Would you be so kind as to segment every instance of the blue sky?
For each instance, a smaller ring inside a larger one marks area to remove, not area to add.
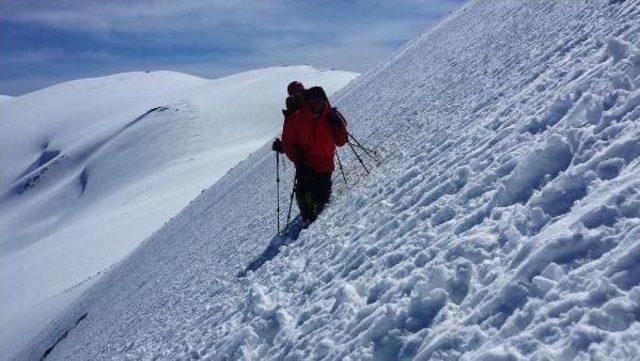
[[[5,0],[0,3],[0,94],[18,95],[66,80],[137,70],[173,70],[213,78],[251,69],[275,65],[311,64],[320,67],[362,72],[389,57],[395,49],[463,4],[465,0],[399,0],[395,1],[365,0],[207,0],[85,1]]]

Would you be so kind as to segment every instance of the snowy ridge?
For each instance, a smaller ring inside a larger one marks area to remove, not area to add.
[[[35,340],[19,358],[37,358],[82,316],[88,314],[49,355],[52,359],[147,358],[316,360],[407,359],[434,360],[541,360],[636,359],[640,349],[640,24],[640,1],[601,1],[581,2],[475,2],[425,34],[370,74],[365,74],[334,98],[358,138],[381,153],[383,159],[367,178],[351,154],[341,149],[349,183],[346,187],[336,173],[334,199],[323,215],[293,243],[245,280],[238,281],[233,276],[264,249],[275,228],[274,157],[266,146],[241,163],[141,246]]]
[[[323,84],[331,94],[350,81],[356,74],[344,72],[319,70],[306,66],[263,68],[213,80],[167,71],[126,73],[97,78],[70,81],[5,101],[0,108],[0,159],[3,168],[0,177],[0,225],[2,229],[0,274],[1,302],[0,354],[34,336],[43,323],[98,278],[104,269],[117,262],[237,163],[278,133],[282,117],[279,113],[289,80],[299,79],[310,84]]]

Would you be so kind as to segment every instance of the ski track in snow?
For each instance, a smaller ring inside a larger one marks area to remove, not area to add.
[[[634,360],[640,350],[640,1],[621,1],[559,2],[533,1],[472,3],[397,52],[391,60],[362,76],[333,99],[350,122],[352,132],[367,145],[376,148],[383,159],[367,177],[348,150],[341,150],[349,184],[345,186],[337,172],[332,205],[295,243],[285,246],[277,257],[243,280],[233,276],[265,248],[275,228],[274,157],[267,145],[240,164],[159,231],[28,346],[19,358],[37,358],[83,315],[88,314],[48,356],[52,359],[107,359],[315,360],[522,360]],[[290,166],[284,179],[293,177]]]

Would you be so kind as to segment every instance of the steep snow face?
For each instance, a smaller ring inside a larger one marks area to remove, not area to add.
[[[35,314],[48,317],[87,285],[74,287],[120,259],[238,162],[278,133],[282,117],[280,113],[288,82],[297,79],[309,85],[320,84],[332,93],[354,78],[354,73],[319,70],[306,66],[261,69],[215,80],[208,80],[173,72],[129,73],[64,83],[16,98],[1,99],[0,110],[1,213],[0,218],[2,228],[0,284],[3,349],[26,337],[20,330],[44,323]]]
[[[270,262],[243,280],[233,276],[264,249],[275,229],[274,155],[264,146],[203,194],[106,277],[35,340],[21,356],[36,359],[49,347],[51,359],[126,358],[392,360],[538,360],[637,359],[640,342],[640,55],[640,2],[603,0],[586,2],[498,1],[475,2],[401,49],[391,60],[359,78],[333,99],[350,121],[352,133],[379,152],[379,163],[363,158],[374,171],[367,177],[348,150],[341,150],[348,186],[337,175],[332,203],[319,220]],[[67,337],[52,347],[67,329]]]

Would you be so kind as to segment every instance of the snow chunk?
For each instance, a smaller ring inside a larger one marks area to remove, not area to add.
[[[555,177],[569,166],[573,155],[569,145],[561,136],[553,135],[548,138],[546,146],[532,153],[519,162],[509,179],[504,184],[497,196],[497,205],[501,207],[512,205],[517,202],[526,203],[535,189],[540,187],[544,183]]]
[[[625,164],[624,160],[622,158],[615,157],[607,159],[599,163],[596,170],[599,177],[605,180],[609,180],[617,177],[621,170]]]
[[[612,57],[615,62],[619,61],[622,59],[626,58],[632,45],[632,44],[621,39],[617,38],[610,38],[607,42],[606,50],[608,54]]]

